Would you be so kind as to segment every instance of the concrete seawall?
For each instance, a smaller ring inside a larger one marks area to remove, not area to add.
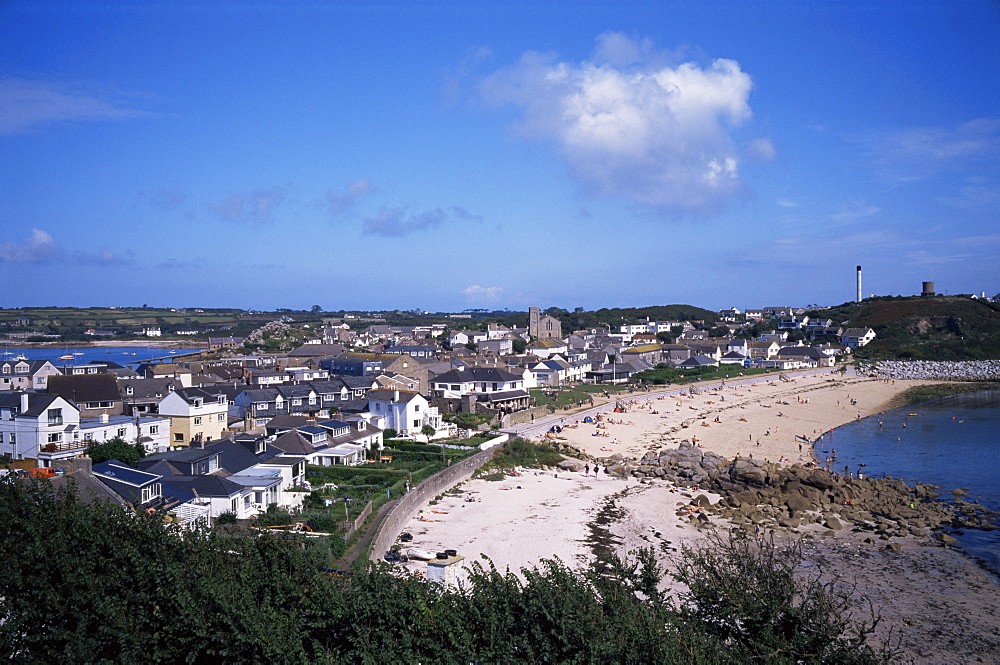
[[[508,437],[504,434],[500,443],[493,445],[470,457],[437,473],[423,481],[402,497],[396,505],[385,517],[379,526],[369,549],[369,561],[379,561],[395,542],[403,527],[432,499],[472,476],[477,470],[491,459],[496,452],[502,448]]]

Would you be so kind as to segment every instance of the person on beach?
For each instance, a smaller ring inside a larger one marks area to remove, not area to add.
[[[590,472],[590,467],[588,463],[586,466],[585,464],[585,477],[588,477]]]

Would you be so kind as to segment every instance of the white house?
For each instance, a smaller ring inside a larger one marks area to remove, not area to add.
[[[382,419],[379,425],[382,429],[393,429],[403,435],[418,435],[423,425],[429,425],[437,430],[441,428],[441,417],[437,408],[429,406],[429,402],[416,391],[377,389],[369,392],[369,411],[374,419]]]
[[[485,367],[459,367],[431,379],[433,396],[449,399],[456,399],[470,393],[483,393],[504,392],[525,389],[523,377],[501,368]]]
[[[841,343],[849,348],[859,348],[864,346],[874,340],[876,335],[873,329],[869,328],[846,328],[841,336]]]
[[[154,416],[138,418],[106,415],[94,418],[81,418],[79,409],[71,402],[57,395],[41,393],[22,393],[8,394],[0,397],[0,455],[5,454],[14,459],[36,459],[40,466],[52,466],[60,460],[70,459],[81,454],[92,441],[100,442],[119,437],[129,442],[141,442],[149,453],[166,448],[170,422],[168,418]]]

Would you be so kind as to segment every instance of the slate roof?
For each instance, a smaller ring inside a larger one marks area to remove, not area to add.
[[[266,447],[264,453],[260,455],[256,455],[242,445],[230,439],[220,439],[205,445],[205,449],[219,453],[219,466],[229,474],[234,474],[281,455],[282,451],[270,446]]]
[[[508,382],[521,380],[523,378],[503,369],[491,367],[468,367],[464,369],[459,369],[451,370],[430,380],[435,383],[457,383],[473,381],[478,382]]]
[[[306,455],[315,452],[318,448],[305,438],[302,434],[295,430],[290,430],[275,439],[272,443],[273,447],[279,449],[283,454]]]
[[[137,487],[140,487],[149,483],[154,482],[160,478],[159,474],[152,473],[136,469],[125,464],[116,459],[112,459],[101,463],[93,465],[92,471],[96,475]]]
[[[216,451],[206,448],[187,447],[155,454],[148,455],[140,460],[141,463],[150,463],[160,461],[175,461],[190,464],[207,458],[216,454]]]
[[[181,388],[179,381],[173,378],[137,378],[120,380],[118,384],[120,395],[129,401],[134,400],[159,399],[171,392],[171,388]],[[127,387],[132,387],[132,395],[127,394]]]
[[[379,389],[369,391],[368,396],[369,400],[384,401],[408,402],[421,395],[415,391],[400,390]]]
[[[47,384],[48,393],[57,394],[77,404],[87,402],[112,401],[122,401],[115,376],[107,373],[85,375],[56,375],[49,377]]]
[[[7,376],[31,376],[40,370],[46,364],[51,362],[48,360],[29,360],[25,361],[5,360],[0,360],[0,375]],[[29,368],[27,373],[19,372],[15,372],[16,366],[23,363],[27,363]],[[5,365],[10,365],[10,370],[6,372],[2,371]]]
[[[480,393],[477,397],[477,401],[489,401],[494,402],[512,399],[518,399],[528,397],[530,396],[527,391],[518,389],[518,390],[501,391],[486,393]]]
[[[211,475],[200,475],[198,476],[173,476],[165,478],[161,481],[165,487],[176,488],[187,491],[191,496],[195,493],[200,497],[229,497],[242,491],[241,486],[222,477]]]
[[[0,395],[0,407],[7,408],[20,412],[21,400],[21,395],[28,394],[28,409],[20,414],[25,416],[36,417],[42,415],[60,396],[44,393],[31,393],[13,392]]]

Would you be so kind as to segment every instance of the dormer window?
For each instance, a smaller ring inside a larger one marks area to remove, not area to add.
[[[130,395],[130,396],[134,394],[134,390],[133,386],[129,385],[130,386],[126,386],[125,391],[126,395]]]

